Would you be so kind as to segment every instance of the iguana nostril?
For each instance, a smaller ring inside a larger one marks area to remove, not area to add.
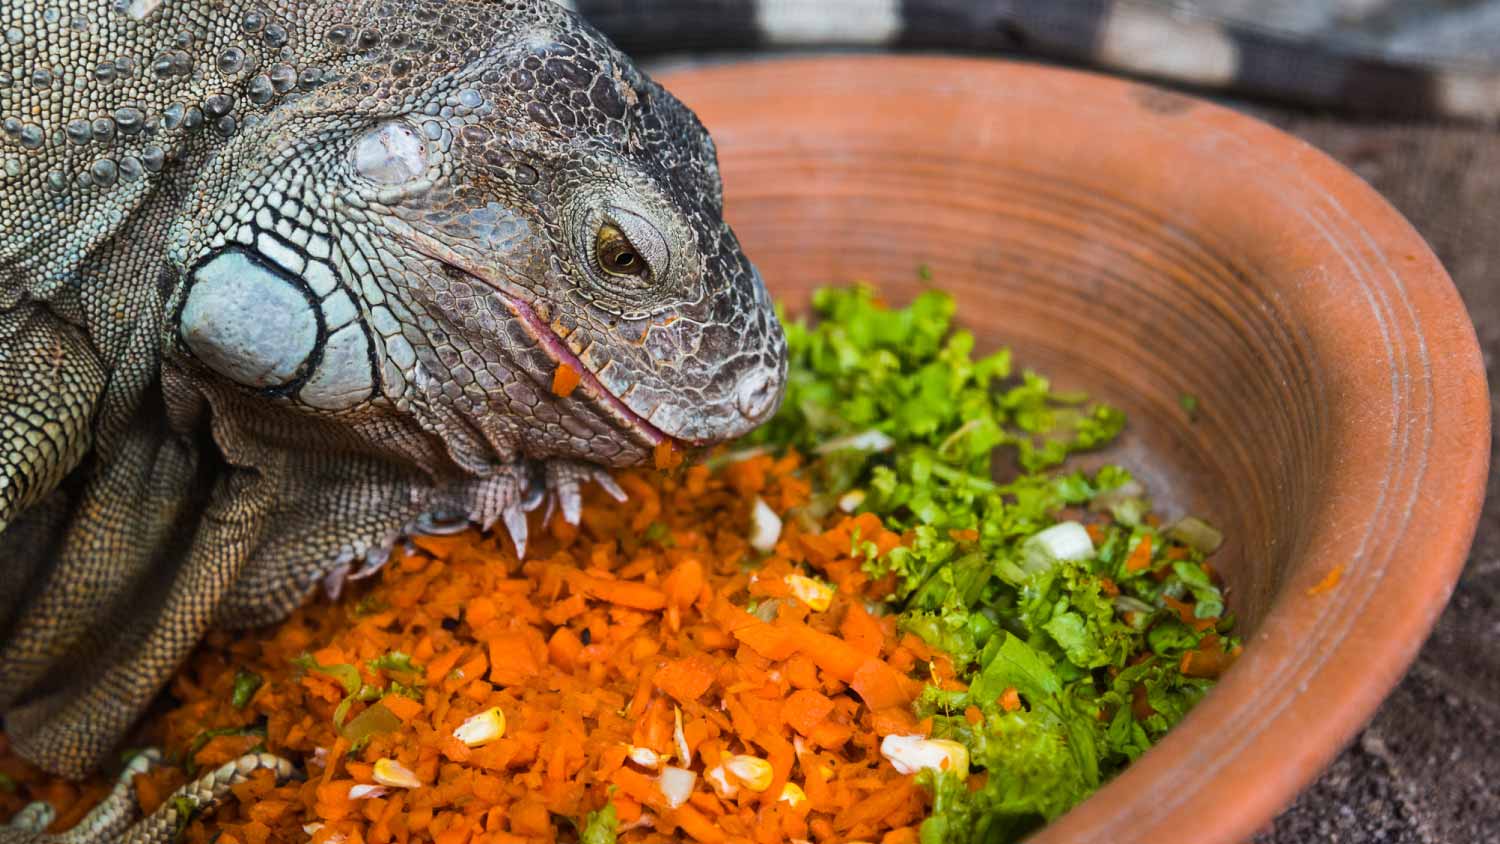
[[[775,407],[777,395],[777,380],[771,372],[761,372],[749,376],[741,380],[737,392],[737,407],[740,413],[749,420],[757,423],[763,421]]]

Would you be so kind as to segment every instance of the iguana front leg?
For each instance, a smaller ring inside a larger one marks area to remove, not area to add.
[[[0,445],[0,531],[4,530],[12,518],[50,492],[79,462],[92,443],[90,422],[105,384],[104,368],[82,332],[41,306],[24,301],[0,313]]]
[[[248,754],[225,764],[178,789],[151,815],[140,819],[133,786],[134,777],[149,770],[161,761],[160,753],[148,751],[135,756],[126,766],[111,793],[80,822],[65,832],[50,835],[44,831],[55,815],[51,806],[40,802],[30,804],[6,826],[0,826],[0,844],[169,844],[192,817],[214,806],[226,796],[234,786],[247,780],[258,770],[271,770],[279,783],[288,780],[294,773],[291,762],[267,753]]]

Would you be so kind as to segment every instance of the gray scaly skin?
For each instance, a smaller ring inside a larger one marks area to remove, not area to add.
[[[524,549],[525,510],[548,499],[576,520],[579,483],[649,460],[657,443],[711,444],[745,433],[777,409],[786,372],[785,342],[764,286],[723,219],[714,145],[695,117],[586,23],[544,0],[445,3],[440,0],[17,0],[0,5],[0,479],[0,708],[16,751],[49,771],[80,778],[97,768],[211,624],[234,628],[277,622],[319,586],[375,570],[402,529],[503,520]],[[582,373],[582,383],[566,398],[549,389],[560,365]]]

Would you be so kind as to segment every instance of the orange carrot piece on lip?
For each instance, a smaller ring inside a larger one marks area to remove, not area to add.
[[[569,364],[560,361],[554,373],[551,389],[554,395],[565,398],[571,395],[581,382],[581,373]]]

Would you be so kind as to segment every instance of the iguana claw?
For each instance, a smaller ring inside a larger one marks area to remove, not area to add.
[[[582,483],[592,480],[617,501],[624,502],[627,498],[626,494],[606,469],[595,464],[578,461],[550,461],[546,466],[546,486],[551,495],[549,514],[553,503],[561,508],[564,518],[571,525],[579,525],[581,518],[582,504],[581,487]]]
[[[65,832],[50,834],[43,831],[56,814],[46,803],[31,803],[6,826],[0,826],[0,844],[169,844],[194,815],[217,804],[237,784],[245,781],[258,770],[271,770],[279,783],[288,780],[294,772],[291,762],[267,753],[248,754],[225,764],[178,789],[150,816],[137,820],[139,813],[134,794],[134,777],[149,770],[161,762],[161,753],[151,750],[137,755],[127,764],[110,794],[76,825]]]

